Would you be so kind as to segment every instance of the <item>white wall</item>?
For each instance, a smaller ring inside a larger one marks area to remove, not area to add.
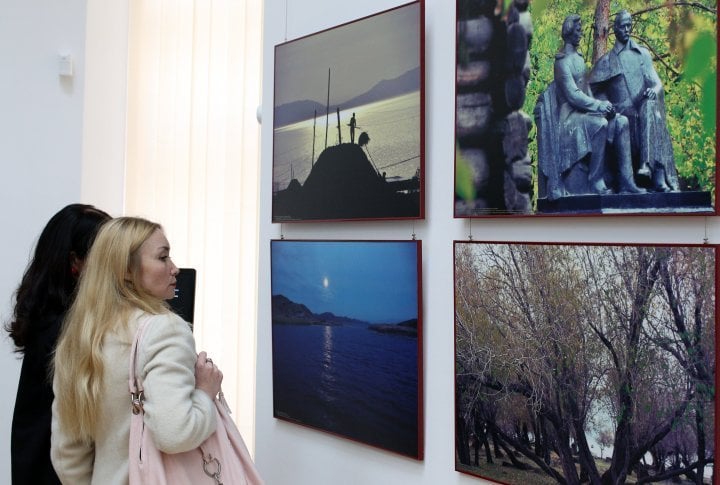
[[[297,224],[271,225],[271,206],[273,45],[407,3],[401,0],[366,0],[362,2],[338,2],[334,0],[266,0],[265,7],[261,198],[260,268],[269,268],[269,240],[280,237],[281,229],[286,239],[408,239],[414,231],[423,242],[423,257],[425,433],[425,459],[420,462],[272,418],[272,379],[269,269],[260,272],[259,293],[256,461],[269,485],[368,484],[469,484],[483,481],[454,471],[453,330],[453,239],[466,240],[471,233],[475,240],[522,241],[701,243],[706,233],[711,243],[717,243],[720,226],[715,217],[518,218],[465,220],[453,220],[454,104],[454,68],[455,2],[444,0],[426,0],[426,211],[426,221],[413,223],[406,222]]]
[[[0,218],[3,227],[0,242],[0,252],[4,258],[3,269],[0,273],[0,322],[7,323],[11,313],[11,296],[19,281],[37,237],[47,221],[60,207],[80,199],[82,107],[83,82],[81,76],[65,79],[59,77],[57,56],[60,52],[72,54],[78,71],[83,67],[85,0],[57,2],[46,0],[4,0],[0,9],[0,124]],[[10,428],[20,366],[20,361],[12,351],[9,339],[4,331],[0,340],[0,366],[3,370],[0,382],[0,425],[0,483],[10,483]]]
[[[4,0],[0,5],[0,124],[0,219],[3,228],[0,240],[0,253],[6,258],[0,276],[0,321],[3,325],[11,318],[12,297],[31,254],[37,237],[47,221],[57,210],[70,203],[80,202],[94,204],[112,214],[118,214],[121,208],[122,171],[115,158],[115,168],[105,170],[94,182],[82,179],[83,165],[83,146],[85,79],[86,15],[89,2],[85,0],[68,0],[61,2],[46,0]],[[0,394],[4,397],[0,402],[0,483],[10,483],[10,429],[21,360],[12,351],[11,342],[4,331],[0,337]],[[72,55],[75,75],[70,78],[58,76],[58,57],[60,53]]]

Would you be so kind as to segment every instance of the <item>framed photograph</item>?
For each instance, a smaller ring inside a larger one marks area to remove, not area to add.
[[[421,241],[321,241],[273,240],[271,246],[273,397],[274,417],[420,460],[423,456],[423,427],[421,261]]]
[[[634,215],[716,215],[717,157],[717,2],[667,2],[663,0],[568,0],[515,0],[503,2],[456,0],[455,182],[454,211],[455,218],[519,216]]]
[[[717,245],[632,245],[463,242],[454,243],[455,327],[456,470],[504,484],[549,483],[714,483],[714,466],[718,457],[716,445],[716,384]]]
[[[420,219],[424,218],[424,2],[416,1],[364,18],[275,46],[274,75],[272,222]]]

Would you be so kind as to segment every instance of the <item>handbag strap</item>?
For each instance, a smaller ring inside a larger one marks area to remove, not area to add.
[[[150,319],[147,315],[140,318],[139,322],[131,348],[129,362],[129,390],[131,398],[132,410],[133,414],[138,414],[143,411],[143,406],[144,396],[142,380],[137,371],[138,353],[138,349],[143,339],[146,328]]]

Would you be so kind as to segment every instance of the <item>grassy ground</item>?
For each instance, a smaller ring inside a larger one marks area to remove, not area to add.
[[[457,463],[457,470],[499,482],[514,485],[552,485],[558,483],[546,474],[538,467],[535,464],[524,458],[518,458],[518,460],[533,467],[533,470],[519,470],[515,468],[507,466],[501,466],[503,461],[510,461],[506,459],[495,459],[493,464],[487,464],[484,460],[484,454],[481,458],[481,466],[467,466]],[[598,471],[601,475],[608,469],[610,464],[597,458],[595,461]],[[669,480],[657,483],[663,484],[684,485],[690,485],[694,483],[685,479],[681,481],[673,481]],[[636,484],[637,478],[633,475],[628,477],[625,483],[630,484]],[[711,483],[707,478],[705,483]],[[560,469],[557,470],[562,473]]]

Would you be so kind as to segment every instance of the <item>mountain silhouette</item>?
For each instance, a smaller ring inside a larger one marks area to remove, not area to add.
[[[345,323],[356,323],[362,321],[344,316],[338,316],[330,312],[324,312],[320,314],[315,314],[303,304],[294,302],[281,294],[272,295],[272,319],[275,323],[321,325],[339,325]]]
[[[419,66],[406,72],[396,78],[380,81],[367,91],[340,104],[330,105],[329,112],[332,116],[339,108],[343,110],[413,92],[420,89],[421,79]],[[279,127],[305,120],[312,119],[314,115],[321,117],[326,116],[328,110],[325,103],[305,99],[291,102],[275,107],[274,114],[274,127]]]
[[[318,325],[333,326],[356,323],[369,323],[362,320],[336,315],[331,312],[324,312],[319,314],[315,314],[303,304],[292,301],[282,294],[272,295],[272,322],[278,324],[307,325]],[[369,324],[367,328],[380,333],[402,335],[413,337],[417,337],[417,328],[418,320],[415,318],[392,324]]]

